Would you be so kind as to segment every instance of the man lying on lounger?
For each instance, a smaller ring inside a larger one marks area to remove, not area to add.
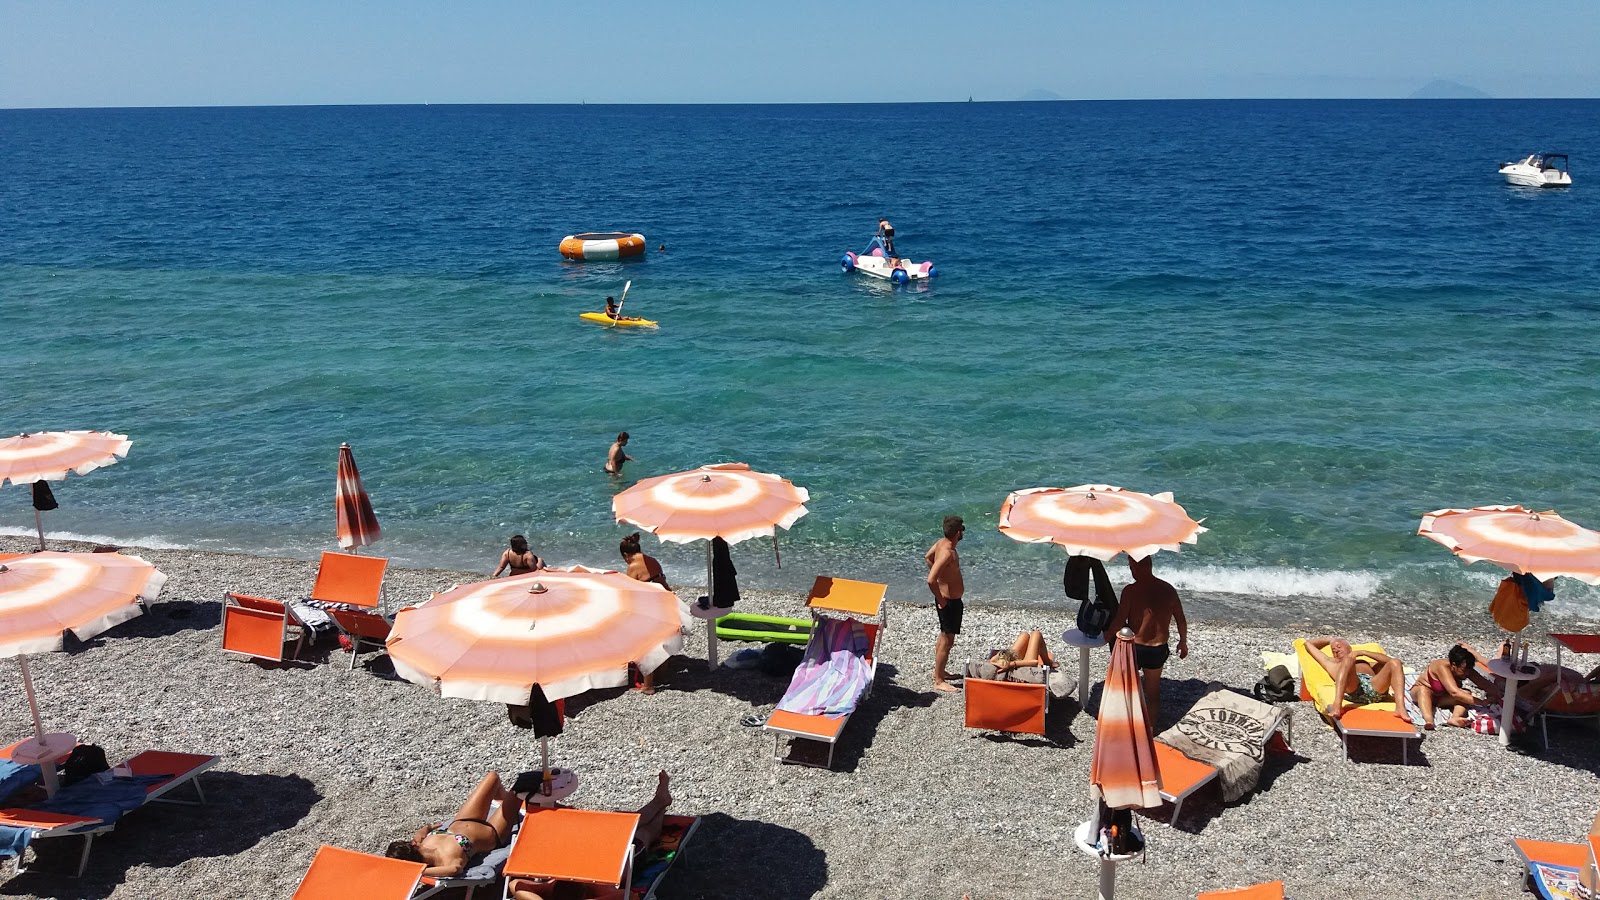
[[[1332,676],[1336,688],[1334,699],[1327,712],[1332,719],[1339,719],[1344,714],[1346,707],[1393,701],[1404,693],[1404,674],[1401,660],[1374,650],[1354,651],[1347,640],[1335,637],[1306,638],[1305,646],[1314,659]],[[1403,702],[1398,702],[1394,714],[1398,718],[1410,722]]]

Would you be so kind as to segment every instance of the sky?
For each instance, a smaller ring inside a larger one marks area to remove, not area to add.
[[[1600,2],[1519,3],[1500,0],[1128,0],[1090,3],[1083,0],[741,3],[683,0],[612,2],[476,0],[145,0],[141,2],[0,0],[0,108],[47,107],[444,103],[577,103],[897,102],[1018,99],[1035,90],[1070,99],[1299,98],[1404,98],[1432,80],[1454,81],[1496,97],[1600,97]]]

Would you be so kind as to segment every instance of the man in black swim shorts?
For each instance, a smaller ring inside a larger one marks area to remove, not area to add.
[[[943,536],[925,553],[925,561],[929,569],[927,584],[934,597],[940,632],[936,641],[933,686],[937,692],[954,692],[958,688],[950,682],[954,676],[947,671],[948,660],[956,636],[961,632],[964,586],[956,545],[964,535],[964,524],[959,516],[949,515],[943,519]]]
[[[1151,722],[1157,722],[1159,715],[1162,670],[1170,657],[1170,628],[1175,623],[1178,631],[1178,657],[1183,660],[1188,656],[1187,625],[1181,601],[1175,589],[1168,583],[1153,575],[1150,556],[1137,560],[1130,559],[1129,564],[1134,581],[1124,588],[1117,614],[1105,631],[1108,642],[1114,641],[1120,629],[1126,626],[1134,632],[1134,659],[1141,674]]]

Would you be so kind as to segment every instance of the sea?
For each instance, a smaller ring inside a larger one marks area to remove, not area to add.
[[[925,602],[923,554],[949,513],[969,524],[961,552],[972,604],[1062,605],[1060,549],[1012,542],[994,528],[1009,490],[1100,483],[1174,495],[1209,531],[1157,564],[1200,620],[1482,627],[1500,569],[1461,561],[1416,533],[1421,515],[1438,508],[1518,503],[1600,528],[1600,167],[1600,100],[931,103],[908,105],[500,105],[0,110],[0,432],[104,428],[133,439],[125,461],[54,485],[60,508],[44,518],[50,537],[313,558],[333,545],[336,450],[351,443],[384,533],[374,550],[401,564],[489,572],[513,532],[553,564],[618,565],[611,496],[639,478],[735,460],[808,488],[810,512],[789,531],[734,548],[742,587],[804,590],[818,573],[888,582],[892,598]],[[868,243],[881,216],[894,222],[899,252],[940,271],[929,284],[901,287],[840,271],[839,257]],[[624,262],[567,262],[556,251],[564,235],[611,229],[645,234],[649,253]],[[1572,154],[1573,188],[1541,191],[1504,185],[1497,164],[1543,150]],[[704,548],[646,540],[675,582],[704,583]],[[1549,620],[1600,617],[1600,590],[1563,578]],[[659,320],[659,329],[608,329],[578,318],[629,286],[624,312]],[[0,533],[33,533],[27,490],[0,488]],[[601,472],[608,444],[626,429],[634,459],[619,480]]]

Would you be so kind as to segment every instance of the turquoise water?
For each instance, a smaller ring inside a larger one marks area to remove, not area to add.
[[[1489,102],[959,104],[909,107],[490,107],[0,111],[8,139],[0,148],[0,307],[5,325],[0,431],[105,427],[134,439],[127,461],[58,486],[52,533],[307,556],[332,545],[335,451],[351,442],[386,535],[377,549],[404,563],[489,569],[512,531],[554,562],[611,563],[618,536],[608,498],[633,478],[737,459],[810,488],[812,513],[782,537],[783,570],[758,541],[735,550],[746,585],[802,585],[819,572],[891,580],[895,596],[921,598],[921,555],[948,511],[968,518],[964,555],[972,599],[1023,604],[1059,598],[1060,551],[1014,544],[991,528],[1009,489],[1094,482],[1170,491],[1212,530],[1161,568],[1215,617],[1314,617],[1336,610],[1452,615],[1485,607],[1496,569],[1464,566],[1414,532],[1420,515],[1437,507],[1519,502],[1600,527],[1595,481],[1600,243],[1583,162],[1600,140],[1600,102]],[[838,272],[837,257],[866,243],[880,214],[895,220],[901,252],[939,264],[933,285],[905,290]],[[554,246],[568,232],[635,229],[668,249],[628,263],[566,263]],[[1575,187],[1543,193],[1501,185],[1494,164],[1538,148],[1573,153]],[[662,321],[659,331],[609,331],[576,318],[630,281],[627,310]],[[659,553],[676,581],[702,577],[700,548],[665,545]],[[623,483],[599,472],[608,442],[623,428],[634,436]],[[1565,581],[1556,613],[1600,614],[1599,592]],[[0,531],[31,531],[25,491],[10,489]],[[914,112],[918,127],[882,127]]]

